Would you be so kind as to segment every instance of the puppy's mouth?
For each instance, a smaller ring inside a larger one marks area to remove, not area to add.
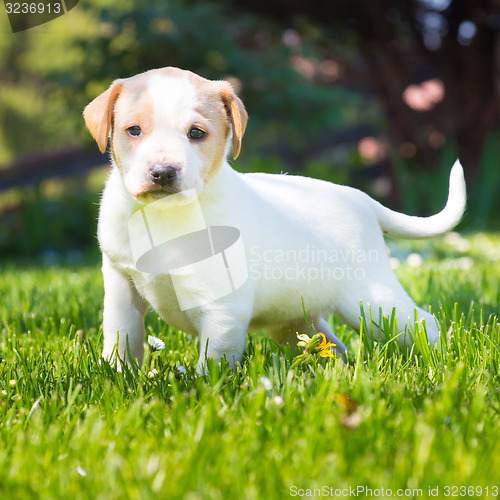
[[[171,189],[167,189],[161,188],[163,189],[148,189],[140,192],[136,194],[131,193],[138,201],[142,202],[147,203],[158,200],[179,192],[179,190],[170,188]]]
[[[140,189],[134,191],[130,190],[130,194],[140,201],[152,201],[160,199],[182,191],[180,186],[180,182],[175,182],[164,185],[150,184],[143,185]]]

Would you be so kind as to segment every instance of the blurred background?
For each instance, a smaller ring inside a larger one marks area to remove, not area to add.
[[[305,2],[301,0],[148,0],[85,0],[59,19],[25,31],[12,33],[6,13],[0,6],[0,256],[38,258],[45,262],[76,261],[97,252],[96,223],[99,194],[109,169],[107,155],[100,155],[80,116],[85,105],[108,87],[112,80],[161,66],[179,66],[211,79],[229,79],[245,103],[250,116],[242,152],[234,167],[241,171],[285,172],[316,177],[361,188],[386,205],[411,214],[428,215],[443,208],[447,194],[449,170],[458,155],[466,172],[470,199],[464,229],[499,229],[500,189],[500,1],[489,0],[339,0],[327,2]]]

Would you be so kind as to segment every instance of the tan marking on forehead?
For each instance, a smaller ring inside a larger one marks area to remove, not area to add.
[[[129,127],[133,125],[139,125],[145,131],[145,127],[151,128],[154,117],[154,102],[151,95],[145,90],[141,92],[135,92],[125,89],[119,99],[115,107],[115,127]]]
[[[131,116],[135,113],[143,114],[146,113],[152,114],[154,110],[151,96],[148,91],[145,79],[136,79],[136,77],[132,77],[132,78],[125,80],[122,91],[116,104],[115,109],[115,118],[119,115],[126,114]],[[124,118],[121,115],[120,118]]]

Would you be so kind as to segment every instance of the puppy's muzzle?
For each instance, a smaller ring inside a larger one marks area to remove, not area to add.
[[[150,173],[151,179],[153,183],[167,190],[174,185],[175,181],[178,180],[178,168],[173,166],[159,165],[155,165],[151,168]]]

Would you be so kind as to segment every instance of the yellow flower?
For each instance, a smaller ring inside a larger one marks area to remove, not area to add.
[[[300,342],[297,342],[297,346],[304,348],[304,352],[310,354],[318,354],[322,357],[328,357],[335,358],[335,352],[330,349],[330,347],[334,347],[336,344],[327,341],[326,337],[323,333],[319,333],[315,334],[312,338],[305,334],[301,334],[297,333],[297,337]]]
[[[319,355],[322,357],[326,358],[327,357],[331,358],[335,358],[335,351],[329,348],[331,347],[335,347],[336,343],[328,342],[324,334],[322,333],[318,333],[318,335],[322,337],[322,339],[318,345],[317,347]]]
[[[312,338],[305,334],[297,334],[298,341],[296,345],[303,348],[303,352],[297,356],[292,363],[291,368],[309,363],[318,354],[324,358],[336,358],[336,353],[330,349],[336,345],[336,344],[327,341],[326,336],[322,333],[316,333]]]

